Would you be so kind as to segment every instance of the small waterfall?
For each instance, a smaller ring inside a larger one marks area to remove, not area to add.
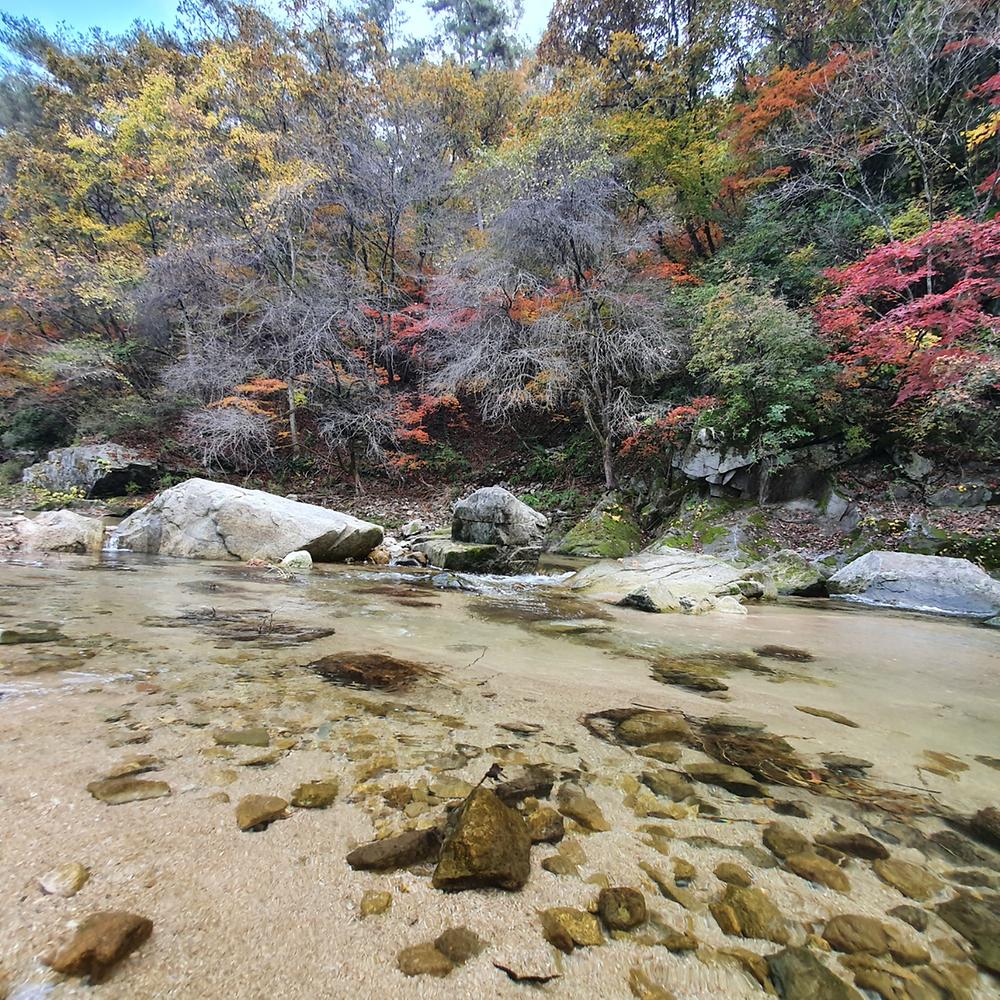
[[[105,527],[105,534],[102,548],[102,552],[107,553],[116,553],[129,550],[121,547],[117,525],[110,525]]]

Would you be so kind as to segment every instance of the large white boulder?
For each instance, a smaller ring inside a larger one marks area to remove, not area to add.
[[[966,559],[885,551],[872,551],[851,562],[830,577],[827,584],[830,595],[876,606],[985,618],[1000,614],[1000,582]]]
[[[751,571],[741,569],[712,556],[675,549],[663,548],[655,552],[645,552],[618,560],[605,560],[584,568],[566,581],[565,586],[596,599],[649,611],[699,613],[711,611],[738,612],[740,600],[745,597],[763,597],[769,588]]]
[[[546,517],[521,501],[506,489],[498,486],[479,488],[467,497],[455,503],[453,511],[452,538],[456,541],[512,547],[540,545],[549,522]]]
[[[32,518],[18,515],[0,519],[0,545],[7,550],[82,553],[101,551],[105,528],[98,518],[84,516],[69,510],[56,510],[43,512]]]
[[[22,481],[28,484],[64,492],[75,487],[83,490],[88,497],[103,497],[124,495],[130,485],[145,489],[152,485],[158,473],[156,465],[136,450],[112,442],[70,447],[49,451],[46,461],[29,466],[22,474]]]
[[[118,547],[132,551],[191,558],[248,560],[254,558],[278,562],[293,551],[304,550],[318,563],[363,558],[382,541],[383,528],[347,514],[253,490],[196,478],[161,492],[153,501],[124,520],[117,530]]]

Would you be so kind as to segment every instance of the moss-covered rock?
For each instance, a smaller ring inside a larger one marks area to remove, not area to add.
[[[714,498],[689,498],[680,508],[664,533],[647,551],[664,551],[677,548],[714,555],[736,565],[748,565],[762,560],[779,548],[777,541],[770,535],[765,515],[755,503],[741,500]]]
[[[630,512],[613,495],[605,498],[583,518],[573,526],[555,549],[558,554],[607,558],[620,558],[638,551],[641,546],[642,538],[639,526]]]

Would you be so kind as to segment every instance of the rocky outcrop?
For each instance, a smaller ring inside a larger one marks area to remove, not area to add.
[[[756,575],[710,556],[676,549],[661,548],[655,552],[646,552],[616,561],[606,560],[585,568],[567,580],[565,586],[593,598],[649,611],[699,613],[718,611],[742,613],[742,598],[761,598],[768,589]]]
[[[512,574],[533,572],[541,554],[544,531],[548,523],[547,519],[500,486],[480,488],[455,504],[450,538],[440,534],[418,539],[411,544],[411,554],[433,566],[458,572]]]
[[[968,560],[897,552],[873,551],[851,562],[830,577],[827,584],[830,595],[875,606],[983,618],[989,618],[1000,612],[1000,583]]]
[[[541,545],[548,522],[547,518],[520,500],[507,490],[498,486],[480,488],[453,506],[452,538],[456,541],[512,547]]]
[[[830,571],[816,561],[790,549],[782,549],[770,555],[757,567],[773,579],[778,594],[800,596],[824,596],[826,592],[826,578]]]
[[[497,545],[457,541],[453,539],[438,537],[415,543],[412,547],[412,552],[422,554],[430,565],[456,572],[505,574],[531,572],[536,568],[541,549],[536,546],[525,546],[510,548]]]
[[[555,553],[577,556],[611,558],[620,558],[636,552],[641,546],[642,536],[638,525],[627,509],[613,496],[607,496],[572,527],[555,548]]]
[[[193,558],[246,560],[256,558],[279,562],[291,552],[303,550],[319,563],[363,558],[382,541],[383,528],[347,514],[253,490],[195,478],[162,492],[150,503],[123,521],[116,532],[119,547],[137,552]]]
[[[100,551],[103,545],[104,527],[100,520],[67,510],[45,511],[32,518],[18,515],[0,520],[0,547],[9,551],[61,552],[81,554]]]
[[[87,497],[104,497],[124,495],[129,487],[144,489],[151,487],[159,476],[157,465],[136,450],[110,442],[100,444],[77,446],[54,450],[48,453],[47,460],[28,467],[21,478],[24,483],[57,491],[67,491],[75,487],[83,490]]]

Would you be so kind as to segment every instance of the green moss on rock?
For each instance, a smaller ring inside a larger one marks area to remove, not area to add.
[[[620,558],[636,552],[641,546],[642,540],[640,528],[629,512],[619,503],[611,501],[600,504],[575,525],[562,540],[555,550],[558,554],[578,556],[592,556],[604,558]]]

